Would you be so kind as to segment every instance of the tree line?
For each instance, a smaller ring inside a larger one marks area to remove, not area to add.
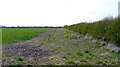
[[[120,29],[119,31],[120,27],[120,17],[112,18],[114,17],[107,17],[103,19],[102,20],[93,22],[91,23],[83,22],[81,23],[68,26],[64,26],[64,28],[71,30],[72,30],[81,34],[85,34],[83,35],[88,34],[89,34],[93,36],[95,38],[99,39],[103,39],[104,37],[104,40],[108,42],[109,40],[109,42],[113,42],[114,43],[118,45],[116,46],[120,46]]]
[[[0,28],[63,28],[60,26],[56,27],[50,26],[9,26],[11,27],[7,26],[0,26]]]

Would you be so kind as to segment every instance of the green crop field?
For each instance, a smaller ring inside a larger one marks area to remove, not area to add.
[[[3,45],[15,43],[22,41],[25,41],[33,38],[49,30],[54,29],[52,28],[3,28],[2,31],[2,43]]]

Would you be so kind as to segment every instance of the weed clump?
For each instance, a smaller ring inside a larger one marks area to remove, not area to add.
[[[91,52],[87,49],[86,48],[85,53],[89,53]]]
[[[21,57],[16,57],[14,58],[18,61],[22,61],[25,60]]]
[[[83,56],[84,55],[80,52],[75,53],[79,56]]]
[[[101,64],[103,62],[99,60],[94,63],[98,64]]]
[[[81,59],[80,62],[88,62],[84,59]]]
[[[75,63],[75,62],[71,60],[72,61],[66,61],[66,64],[75,65],[77,65],[77,63]]]
[[[72,53],[67,53],[68,55],[72,55]]]
[[[9,64],[9,67],[23,67],[21,66],[25,65],[29,67],[32,67],[32,64],[30,64],[24,61],[24,58],[20,57],[16,56],[18,57],[15,57],[15,60],[13,64]]]
[[[93,57],[98,57],[96,55],[89,53],[89,55]]]
[[[77,39],[78,38],[76,34],[71,34],[70,39]]]
[[[95,46],[99,48],[100,47],[104,46],[105,44],[98,43],[94,45],[97,45]]]
[[[68,57],[64,56],[62,58],[66,59],[67,61],[68,59]]]
[[[86,59],[92,59],[92,57],[90,56],[86,56]]]

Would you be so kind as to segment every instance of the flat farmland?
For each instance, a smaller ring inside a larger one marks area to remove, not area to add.
[[[30,65],[34,67],[34,65],[118,65],[119,63],[118,54],[119,54],[118,50],[119,48],[115,46],[109,46],[112,44],[107,44],[107,43],[103,41],[99,41],[93,38],[89,38],[89,36],[87,35],[80,34],[76,32],[63,28],[4,28],[2,33],[3,39],[3,45],[5,46],[2,46],[2,61],[3,65],[15,66]],[[1,56],[0,59],[1,61]]]
[[[52,29],[54,28],[3,28],[2,31],[2,43],[3,45],[16,43],[19,42],[28,40],[38,36],[47,31]]]

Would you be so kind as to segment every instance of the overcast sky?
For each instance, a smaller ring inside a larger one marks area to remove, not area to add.
[[[120,0],[0,0],[0,25],[9,26],[42,26],[59,26],[70,25],[86,21],[90,22],[100,20],[107,16],[112,16],[114,17],[118,15],[118,1]]]

